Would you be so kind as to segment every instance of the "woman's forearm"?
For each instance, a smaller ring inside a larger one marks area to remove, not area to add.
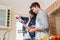
[[[31,28],[32,27],[26,26],[25,26],[29,31]]]

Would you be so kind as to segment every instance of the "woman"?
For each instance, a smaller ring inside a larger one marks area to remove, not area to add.
[[[28,17],[18,16],[15,17],[21,21],[19,22],[22,22],[24,26],[23,26],[22,30],[23,29],[24,32],[26,29],[30,30],[30,29],[35,27],[33,27],[35,24],[36,18],[36,14],[31,10],[30,9]],[[29,32],[29,34],[31,38],[31,40],[34,40],[35,34],[35,32]]]

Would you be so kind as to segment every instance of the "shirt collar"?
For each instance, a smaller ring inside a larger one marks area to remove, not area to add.
[[[39,10],[38,14],[39,14],[44,10],[40,9],[42,10]]]

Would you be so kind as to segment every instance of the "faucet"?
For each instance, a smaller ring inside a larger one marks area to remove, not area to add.
[[[5,40],[5,38],[6,34],[10,31],[6,31],[3,36],[3,40]]]

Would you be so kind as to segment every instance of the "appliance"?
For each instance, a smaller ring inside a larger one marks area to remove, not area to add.
[[[2,8],[0,8],[0,28],[6,28],[10,26],[9,23],[10,25],[10,17],[11,17],[10,13],[10,9]]]

